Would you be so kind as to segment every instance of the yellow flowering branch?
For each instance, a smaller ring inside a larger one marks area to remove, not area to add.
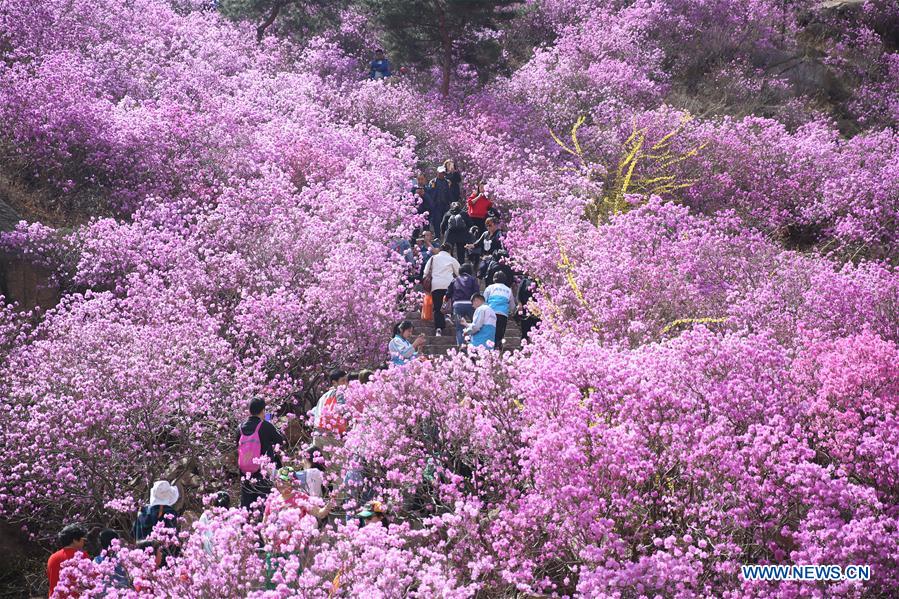
[[[574,275],[574,267],[567,254],[563,245],[560,239],[559,244],[560,258],[559,267],[563,272],[566,278],[567,283],[574,293],[576,298],[581,306],[585,309],[592,319],[594,323],[598,322],[598,319],[585,298]],[[591,327],[594,332],[600,332],[599,326],[595,324]]]
[[[705,142],[680,153],[672,149],[673,142],[692,118],[687,114],[675,128],[646,149],[648,127],[638,128],[635,123],[631,133],[622,145],[622,154],[611,177],[605,183],[603,195],[592,199],[585,208],[585,217],[597,226],[613,215],[626,211],[630,207],[625,196],[635,195],[647,198],[653,195],[668,195],[691,186],[695,183],[695,179],[678,181],[676,175],[670,171],[674,166],[696,155],[706,146]],[[582,166],[587,167],[591,162],[580,143],[577,134],[578,130],[586,121],[586,116],[580,116],[572,127],[570,133],[571,143],[567,143],[550,128],[551,137],[565,152],[577,158]]]
[[[676,327],[686,324],[699,324],[722,323],[728,320],[726,317],[705,317],[703,318],[688,318],[675,320],[667,325],[662,329],[661,333],[664,334]]]

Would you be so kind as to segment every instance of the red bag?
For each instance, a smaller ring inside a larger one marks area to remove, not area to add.
[[[425,295],[421,312],[421,316],[422,320],[428,321],[433,319],[433,308],[434,310],[432,295],[429,293]]]

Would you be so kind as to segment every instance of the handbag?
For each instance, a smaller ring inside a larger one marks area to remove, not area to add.
[[[424,291],[429,294],[432,290],[432,272],[431,272],[433,265],[430,258],[424,270],[422,281],[422,286]]]
[[[430,293],[425,295],[421,311],[421,316],[422,320],[428,321],[433,319],[433,299]]]

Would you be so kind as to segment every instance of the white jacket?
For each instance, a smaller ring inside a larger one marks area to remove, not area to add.
[[[429,259],[424,271],[424,276],[432,276],[432,290],[446,290],[452,281],[459,273],[460,264],[452,255],[444,251],[442,251]]]

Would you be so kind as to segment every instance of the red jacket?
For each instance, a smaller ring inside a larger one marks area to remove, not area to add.
[[[59,581],[63,563],[77,556],[87,558],[88,554],[82,550],[78,550],[71,548],[64,548],[57,551],[50,556],[47,566],[47,572],[49,583],[49,596],[52,597],[55,589]],[[68,596],[73,596],[77,597],[77,595],[65,595]]]
[[[472,218],[481,219],[486,219],[488,211],[492,206],[492,202],[483,194],[478,194],[475,192],[468,197],[467,202],[468,215]]]

